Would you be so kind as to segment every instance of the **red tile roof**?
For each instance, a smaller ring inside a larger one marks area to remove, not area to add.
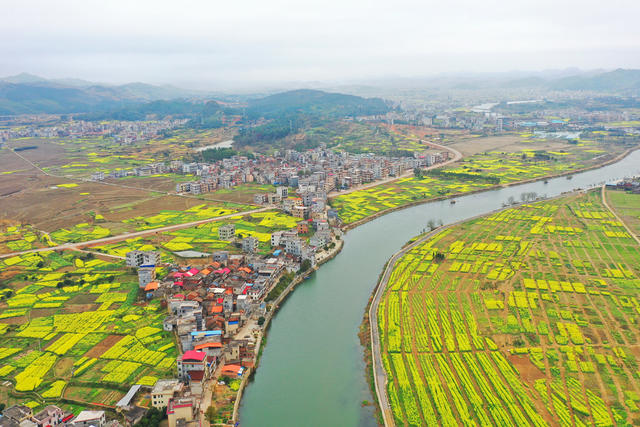
[[[206,353],[193,350],[188,350],[190,351],[185,352],[182,357],[182,361],[203,361],[206,357]]]

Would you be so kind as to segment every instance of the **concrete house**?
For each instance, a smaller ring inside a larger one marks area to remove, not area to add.
[[[226,241],[233,240],[235,237],[235,232],[236,232],[234,224],[226,224],[222,226],[218,229],[219,240],[224,240],[228,240]]]
[[[160,409],[164,407],[168,407],[169,401],[181,394],[185,385],[176,379],[164,379],[156,382],[151,392],[151,402],[154,407]]]
[[[106,421],[105,412],[103,411],[88,411],[86,410],[81,412],[72,420],[70,424],[76,427],[87,427],[91,426],[96,427],[101,427],[105,425]]]
[[[138,267],[144,265],[158,265],[160,262],[160,253],[153,251],[143,251],[136,250],[130,251],[126,254],[126,265],[129,267]]]
[[[253,253],[257,252],[258,248],[258,239],[252,236],[251,236],[244,238],[242,241],[242,250],[247,253]]]

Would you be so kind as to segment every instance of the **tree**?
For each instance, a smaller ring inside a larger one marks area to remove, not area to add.
[[[166,418],[166,408],[158,409],[154,407],[149,409],[142,419],[134,426],[139,427],[153,427],[158,426],[163,419]]]
[[[414,173],[414,177],[421,179],[423,178],[424,174],[423,170],[421,168],[417,167],[415,167],[413,173]]]
[[[264,324],[265,320],[266,319],[262,316],[260,316],[257,321],[257,323],[260,327],[261,326]]]
[[[302,261],[301,266],[299,272],[302,273],[310,269],[311,267],[311,261],[308,259],[306,259]]]
[[[217,409],[213,406],[209,406],[206,411],[205,415],[208,421],[212,424],[214,423],[218,415],[218,413]]]

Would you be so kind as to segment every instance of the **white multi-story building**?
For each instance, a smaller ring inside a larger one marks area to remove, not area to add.
[[[276,188],[276,193],[281,199],[286,199],[288,196],[288,188],[284,186],[280,186]]]
[[[227,224],[222,226],[218,229],[219,239],[222,240],[230,240],[234,239],[235,235],[235,225],[233,224]]]
[[[147,266],[156,265],[160,263],[160,253],[153,251],[143,251],[136,250],[126,253],[126,265],[130,267],[138,267],[143,265]]]
[[[242,250],[245,252],[249,253],[253,253],[257,252],[258,248],[258,239],[252,236],[251,236],[244,238],[242,241]]]

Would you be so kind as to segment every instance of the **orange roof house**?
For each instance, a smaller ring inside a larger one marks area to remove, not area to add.
[[[148,292],[157,290],[159,286],[159,283],[156,281],[152,281],[147,284],[144,290],[146,291],[144,292]]]

